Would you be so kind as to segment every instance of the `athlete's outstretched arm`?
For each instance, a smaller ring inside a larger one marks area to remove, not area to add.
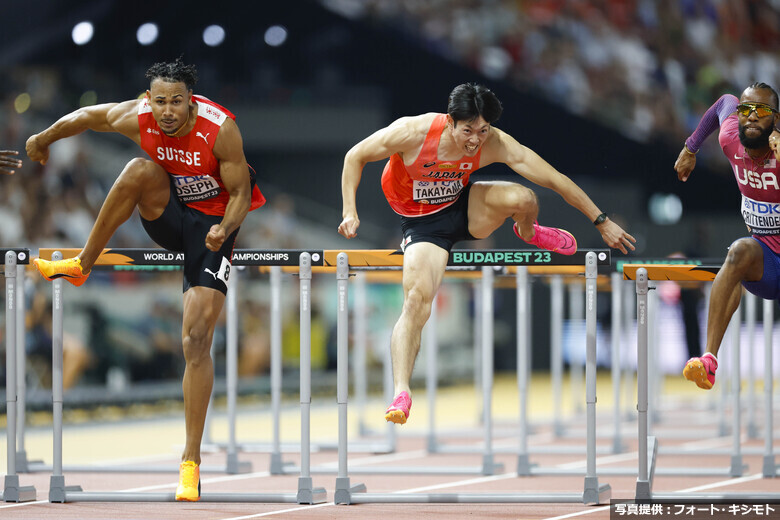
[[[356,194],[365,164],[387,158],[396,153],[401,153],[413,147],[417,139],[416,124],[420,116],[411,118],[407,117],[399,119],[387,127],[380,130],[369,136],[351,148],[345,156],[342,174],[342,200],[343,206],[342,221],[338,228],[338,232],[346,238],[352,238],[356,236],[359,225],[359,220],[356,207]]]
[[[718,99],[703,115],[696,129],[692,135],[686,139],[684,146],[681,150],[675,163],[674,168],[680,181],[686,182],[695,167],[696,161],[695,155],[699,150],[702,144],[708,136],[712,134],[728,116],[734,112],[739,101],[736,97],[730,94],[725,94]]]
[[[232,119],[227,119],[221,127],[214,145],[213,151],[220,164],[220,175],[229,197],[224,216],[220,224],[212,226],[205,239],[206,247],[213,251],[218,251],[226,238],[240,226],[249,210],[251,203],[251,186],[249,170],[243,149],[242,138],[238,127]]]
[[[116,132],[124,135],[140,145],[140,134],[136,111],[139,101],[135,99],[120,103],[109,103],[81,108],[62,117],[49,127],[41,132],[33,135],[27,140],[26,151],[31,160],[45,164],[49,155],[49,146],[56,141],[65,138],[90,130],[104,132]]]
[[[486,158],[491,162],[502,162],[506,164],[516,172],[536,184],[553,190],[563,197],[566,202],[580,211],[591,221],[595,220],[602,212],[584,191],[567,176],[559,172],[531,149],[522,145],[511,136],[495,128],[497,141],[496,146],[491,148]],[[609,218],[597,227],[606,245],[627,254],[627,248],[633,250],[636,239],[625,231]]]

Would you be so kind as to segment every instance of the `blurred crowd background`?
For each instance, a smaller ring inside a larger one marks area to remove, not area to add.
[[[595,201],[639,239],[637,257],[661,257],[673,254],[722,258],[729,243],[743,234],[738,192],[713,136],[702,150],[696,172],[686,185],[678,183],[671,165],[702,114],[723,92],[737,94],[756,80],[780,86],[780,0],[301,0],[294,2],[191,2],[179,5],[111,0],[8,0],[0,3],[0,15],[5,22],[0,59],[5,80],[0,84],[0,148],[24,150],[25,139],[79,106],[132,99],[146,90],[145,70],[153,63],[182,57],[199,68],[200,81],[195,90],[234,111],[244,139],[246,154],[270,203],[246,218],[236,248],[396,248],[400,239],[399,222],[382,197],[378,179],[384,162],[367,165],[358,195],[361,226],[357,240],[347,241],[335,232],[341,218],[340,174],[344,154],[355,142],[402,116],[446,109],[447,96],[454,85],[468,81],[483,83],[497,92],[506,110],[497,125],[531,148],[583,187]],[[74,379],[101,384],[177,379],[180,369],[180,274],[96,273],[93,291],[68,290],[75,326],[68,334]],[[88,133],[56,143],[46,166],[26,161],[16,175],[0,178],[0,247],[82,247],[105,195],[127,160],[143,154],[132,142],[117,135]],[[242,346],[244,376],[257,376],[267,370],[267,300],[243,293],[241,311],[247,346]],[[590,222],[556,195],[540,188],[541,222],[572,230],[582,248],[604,246]],[[32,272],[29,281],[28,352],[46,357],[46,286]],[[400,309],[397,290],[376,289],[377,351]],[[118,285],[143,296],[137,316],[109,300],[95,306],[98,291]],[[119,229],[110,247],[154,247],[136,217]],[[321,301],[320,369],[331,367],[333,312]],[[488,242],[460,247],[518,247],[508,224]],[[489,167],[474,178],[526,181],[505,168]],[[261,293],[268,283],[264,274],[248,271],[249,285]],[[92,25],[89,41],[76,43],[78,25],[86,21]],[[291,333],[285,356],[292,365],[298,353]],[[508,296],[497,310],[512,319],[512,301]],[[470,305],[469,291],[453,291],[455,300]],[[514,361],[497,356],[497,365],[509,368]],[[546,302],[542,288],[536,288],[535,301]],[[45,387],[45,367],[36,371]],[[296,309],[294,300],[288,302],[287,314]]]

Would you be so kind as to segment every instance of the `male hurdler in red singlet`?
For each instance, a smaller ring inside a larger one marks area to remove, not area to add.
[[[146,72],[151,84],[144,98],[83,108],[63,117],[45,130],[29,138],[26,147],[30,159],[46,163],[51,143],[87,130],[118,132],[136,142],[152,159],[134,159],[127,164],[107,196],[84,248],[77,257],[53,262],[36,259],[36,266],[47,281],[62,277],[78,287],[85,282],[96,260],[117,228],[130,217],[137,206],[144,227],[155,242],[167,249],[184,253],[182,342],[186,365],[183,382],[186,435],[176,500],[195,501],[200,498],[199,464],[201,460],[200,445],[213,382],[213,368],[210,353],[214,328],[225,299],[233,247],[239,228],[247,213],[265,203],[245,159],[241,135],[232,115],[228,110],[205,98],[193,95],[191,90],[197,80],[196,69],[179,61],[155,64]]]
[[[764,299],[778,299],[780,294],[780,170],[778,146],[780,135],[775,129],[780,117],[778,110],[778,96],[774,89],[765,83],[755,83],[744,90],[739,99],[732,95],[724,95],[706,111],[693,135],[688,138],[674,166],[680,180],[686,181],[697,163],[695,156],[704,140],[720,126],[719,143],[730,164],[742,196],[740,211],[751,236],[738,239],[731,244],[725,262],[713,282],[709,305],[705,354],[688,360],[683,371],[684,376],[702,388],[709,389],[714,385],[718,362],[716,356],[726,329],[741,299],[742,286],[752,293]]]
[[[634,238],[606,216],[575,183],[555,169],[531,150],[492,125],[501,116],[501,103],[491,91],[480,85],[464,84],[455,88],[450,95],[447,114],[430,113],[400,119],[357,144],[346,154],[342,177],[343,219],[337,231],[347,238],[355,237],[359,224],[355,198],[363,167],[368,162],[390,158],[382,177],[382,187],[389,204],[401,218],[404,255],[403,278],[404,301],[401,315],[393,330],[391,344],[395,399],[385,413],[386,420],[402,424],[406,422],[411,404],[409,381],[419,349],[422,329],[430,314],[431,304],[444,274],[450,250],[457,241],[486,238],[509,218],[514,220],[514,233],[526,242],[562,254],[574,254],[577,240],[567,231],[537,225],[538,201],[533,192],[519,184],[508,182],[468,182],[472,172],[493,163],[504,163],[517,173],[536,184],[554,190],[595,224],[605,243],[626,253],[626,248],[634,249]]]

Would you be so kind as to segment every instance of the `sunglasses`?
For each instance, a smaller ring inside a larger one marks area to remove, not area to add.
[[[777,112],[778,111],[769,106],[761,103],[739,103],[736,108],[737,112],[741,115],[747,117],[754,111],[759,118],[762,118]]]

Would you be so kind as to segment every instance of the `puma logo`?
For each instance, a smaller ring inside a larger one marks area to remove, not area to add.
[[[199,131],[197,132],[196,133],[196,137],[200,137],[203,138],[206,143],[207,145],[208,143],[208,139],[207,139],[210,134],[211,133],[206,133],[208,134],[204,135]]]
[[[216,273],[212,271],[208,268],[205,268],[204,271],[213,276],[214,280],[216,280],[219,273],[217,271]]]

